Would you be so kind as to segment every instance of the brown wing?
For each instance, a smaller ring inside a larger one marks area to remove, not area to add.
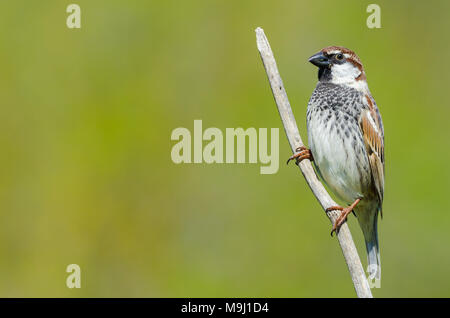
[[[372,103],[372,107],[362,112],[360,119],[360,125],[367,152],[373,178],[374,182],[380,202],[380,211],[381,209],[381,204],[383,200],[384,188],[384,136],[381,118],[375,110]]]

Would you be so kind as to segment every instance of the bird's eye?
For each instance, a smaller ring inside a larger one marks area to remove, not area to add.
[[[336,54],[336,59],[339,60],[343,60],[344,56],[342,53],[338,53],[340,54]]]

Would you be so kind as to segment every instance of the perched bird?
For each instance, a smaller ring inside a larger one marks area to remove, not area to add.
[[[323,49],[308,60],[319,68],[317,85],[310,99],[307,110],[307,125],[309,148],[301,147],[288,161],[296,158],[297,162],[307,158],[312,160],[318,173],[333,192],[341,199],[349,205],[348,207],[330,207],[326,210],[342,210],[341,215],[334,224],[331,234],[339,229],[346,220],[348,214],[353,211],[363,232],[368,255],[368,269],[370,277],[380,279],[381,273],[377,228],[378,212],[382,213],[382,208],[384,188],[384,131],[380,113],[367,85],[365,72],[359,57],[352,51],[343,47],[331,46]]]

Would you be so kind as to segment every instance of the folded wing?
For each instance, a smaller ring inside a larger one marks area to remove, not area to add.
[[[360,121],[360,126],[365,144],[374,183],[380,203],[380,211],[383,200],[384,188],[384,137],[383,128],[379,114],[376,110],[374,104],[370,103],[369,105],[369,109],[365,109],[361,114]]]

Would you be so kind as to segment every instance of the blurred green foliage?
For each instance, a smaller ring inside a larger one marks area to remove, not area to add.
[[[366,28],[366,7],[372,1],[193,1],[77,0],[82,10],[82,29],[73,30],[66,28],[66,1],[15,1],[0,2],[0,249],[0,296],[5,297],[233,297],[354,297],[354,290],[336,239],[329,236],[330,225],[296,167],[281,165],[277,175],[259,175],[259,164],[176,165],[170,160],[171,132],[176,127],[192,128],[194,119],[202,119],[204,127],[277,127],[281,124],[255,44],[254,28],[263,27],[270,41],[303,137],[306,141],[305,115],[307,102],[317,80],[317,71],[306,59],[325,45],[343,45],[356,51],[365,65],[369,85],[383,116],[386,138],[386,181],[384,217],[379,227],[382,265],[381,289],[373,290],[375,297],[450,297],[450,220],[448,193],[450,188],[449,109],[449,1],[376,1],[381,7],[382,29]],[[72,291],[65,286],[67,264],[80,264],[82,272],[82,289]],[[348,219],[364,265],[366,260],[362,236],[354,216]],[[280,129],[280,159],[291,155],[284,133]]]

